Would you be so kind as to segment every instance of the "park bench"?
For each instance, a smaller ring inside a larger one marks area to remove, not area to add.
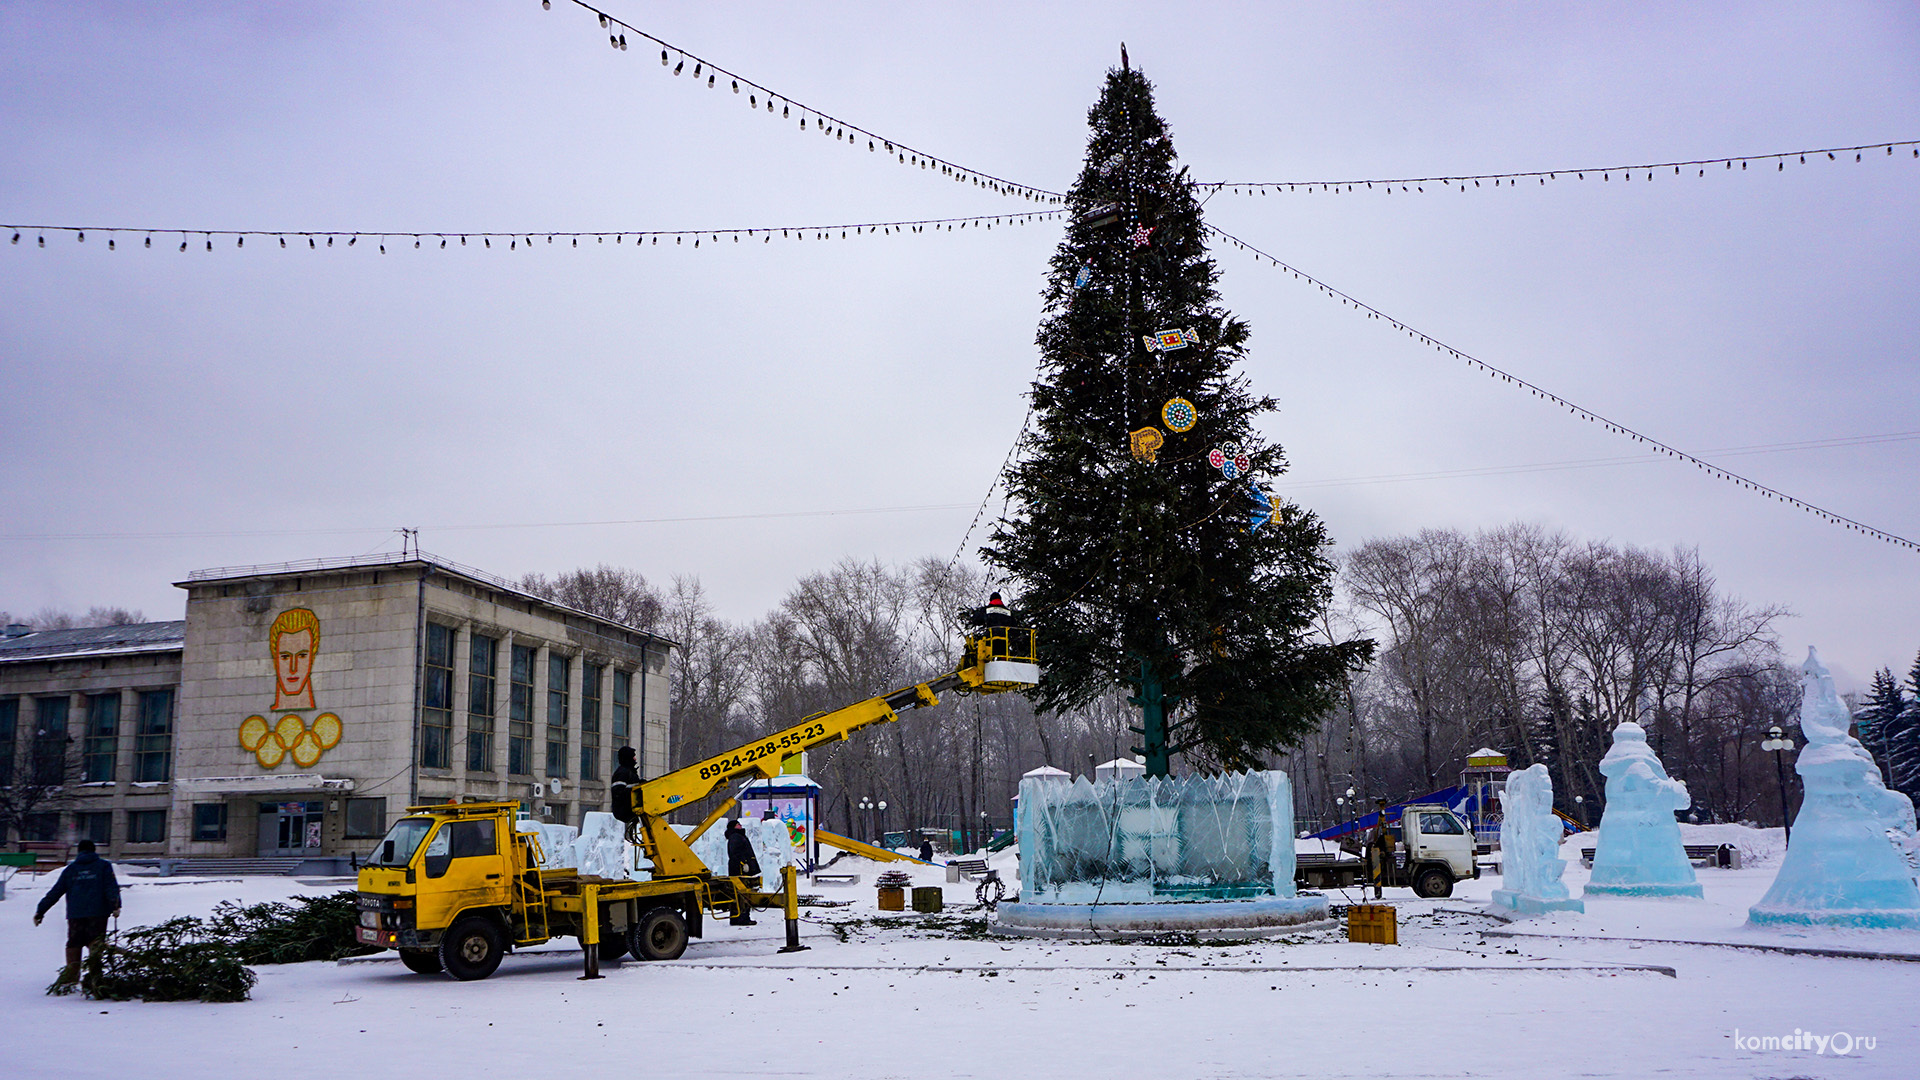
[[[988,870],[987,861],[982,857],[972,859],[950,859],[946,865],[951,868],[957,868],[957,873],[970,879],[984,876]]]
[[[35,856],[33,868],[36,872],[63,867],[70,860],[70,845],[56,841],[21,841],[18,845],[22,853],[29,853]]]
[[[1741,867],[1741,855],[1738,849],[1729,844],[1683,844],[1686,855],[1690,862],[1698,866],[1737,869]],[[1581,863],[1587,867],[1593,866],[1595,848],[1581,848]]]

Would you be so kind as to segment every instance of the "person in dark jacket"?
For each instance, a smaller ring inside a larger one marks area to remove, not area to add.
[[[617,753],[618,766],[611,776],[612,812],[617,819],[626,823],[633,823],[638,819],[632,804],[632,793],[641,783],[636,763],[636,750],[630,746],[622,746]]]
[[[738,819],[730,819],[725,832],[730,877],[751,878],[751,884],[757,887],[761,870],[750,840]],[[743,926],[756,925],[744,901],[736,904],[736,913],[730,920],[730,925]]]
[[[922,862],[932,862],[934,857],[934,850],[932,845],[930,839],[922,837],[919,851],[919,857]]]
[[[38,904],[33,921],[37,927],[54,903],[65,895],[68,926],[65,965],[55,985],[69,985],[78,981],[83,947],[87,950],[89,971],[97,975],[100,958],[99,953],[110,918],[118,916],[120,909],[119,887],[111,864],[97,855],[94,842],[83,838],[78,845],[78,856],[65,867],[53,886]]]

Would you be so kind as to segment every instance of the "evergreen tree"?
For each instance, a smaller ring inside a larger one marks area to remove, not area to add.
[[[1903,691],[1888,667],[1874,673],[1869,695],[1855,715],[1858,738],[1879,765],[1884,780],[1892,787],[1888,737],[1898,730],[1906,703]]]
[[[1883,739],[1887,750],[1889,786],[1902,792],[1920,804],[1920,657],[1917,657],[1908,677],[1907,687],[1914,695],[1905,705],[1897,718],[1887,725]]]
[[[1032,389],[1034,420],[1005,479],[1017,509],[999,523],[982,555],[1023,587],[1019,617],[1039,630],[1045,679],[1031,695],[1042,710],[1080,707],[1124,682],[1134,685],[1149,775],[1165,775],[1173,752],[1204,765],[1244,768],[1311,731],[1333,704],[1343,676],[1371,658],[1373,641],[1313,641],[1312,622],[1331,597],[1330,539],[1316,516],[1276,496],[1268,486],[1288,465],[1280,446],[1262,441],[1254,423],[1277,408],[1274,399],[1256,396],[1234,366],[1244,356],[1249,327],[1220,306],[1199,208],[1166,126],[1155,111],[1149,82],[1122,58],[1092,110],[1085,166],[1066,199],[1072,217],[1043,292],[1046,316],[1037,334],[1043,373]],[[1191,405],[1195,418],[1182,417],[1176,397]]]

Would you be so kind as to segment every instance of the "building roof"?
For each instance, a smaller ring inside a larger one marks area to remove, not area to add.
[[[187,588],[236,581],[305,576],[389,567],[423,567],[509,593],[554,609],[594,620],[672,647],[678,647],[678,643],[656,633],[539,596],[512,581],[436,555],[416,551],[380,553],[353,557],[319,558],[292,562],[211,568],[192,571],[186,580],[174,583],[176,587]]]
[[[34,631],[15,637],[0,637],[0,663],[53,660],[127,654],[176,652],[182,649],[186,623],[181,620],[113,626]]]

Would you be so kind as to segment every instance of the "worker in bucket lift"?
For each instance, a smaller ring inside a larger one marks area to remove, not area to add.
[[[642,782],[637,770],[635,749],[631,746],[622,746],[617,753],[618,766],[612,775],[611,782],[612,814],[623,823],[632,824],[638,820],[633,805],[632,795]]]
[[[996,591],[991,594],[987,604],[980,610],[980,624],[987,627],[1008,626],[1012,624],[1012,615],[1006,607],[1000,593]]]
[[[1383,898],[1383,884],[1394,859],[1395,839],[1388,825],[1387,802],[1383,798],[1376,803],[1377,820],[1374,827],[1370,830],[1366,847],[1367,869],[1375,890],[1375,899]]]

